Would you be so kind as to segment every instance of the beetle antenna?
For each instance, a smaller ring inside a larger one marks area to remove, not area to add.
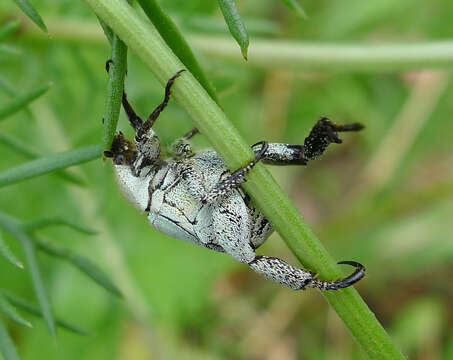
[[[163,102],[156,107],[143,124],[138,133],[139,137],[140,137],[147,133],[152,127],[162,111],[163,111],[168,104],[170,97],[171,92],[171,88],[174,83],[175,79],[180,76],[181,73],[185,71],[185,69],[180,70],[168,80],[165,89],[165,94]]]

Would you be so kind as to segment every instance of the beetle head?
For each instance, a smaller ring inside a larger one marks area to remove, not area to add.
[[[125,138],[122,132],[117,132],[114,137],[111,147],[109,151],[104,151],[104,156],[108,158],[112,158],[114,164],[119,165],[130,165],[134,158],[137,151],[135,146],[132,142]]]

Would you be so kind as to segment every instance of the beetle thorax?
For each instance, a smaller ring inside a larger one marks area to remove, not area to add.
[[[127,199],[136,207],[141,211],[145,211],[148,206],[150,196],[149,191],[149,184],[154,174],[154,171],[151,171],[147,176],[141,177],[134,176],[130,166],[126,165],[116,165],[114,166],[118,184],[122,192]]]

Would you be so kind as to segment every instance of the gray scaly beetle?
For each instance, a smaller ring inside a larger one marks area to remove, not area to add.
[[[348,277],[335,281],[323,281],[316,279],[316,274],[293,266],[278,258],[265,256],[257,256],[254,251],[261,246],[273,231],[273,227],[260,211],[256,208],[248,195],[239,185],[247,180],[244,175],[250,171],[258,161],[273,165],[303,165],[322,154],[329,144],[343,142],[338,137],[337,132],[348,131],[357,131],[363,128],[362,124],[337,125],[325,118],[319,119],[302,145],[295,145],[261,142],[251,146],[256,156],[245,166],[231,173],[216,151],[210,150],[193,152],[189,139],[199,132],[196,128],[186,134],[171,145],[172,156],[163,160],[161,156],[161,144],[152,127],[161,111],[166,107],[170,97],[170,88],[183,69],[169,79],[166,85],[164,101],[158,106],[145,121],[138,117],[123,92],[122,104],[132,127],[137,131],[133,142],[127,140],[121,132],[116,133],[110,150],[104,152],[105,157],[112,158],[117,179],[120,188],[128,200],[134,204],[140,211],[146,212],[149,223],[157,230],[174,237],[217,251],[227,253],[240,262],[247,264],[255,271],[270,279],[295,290],[311,287],[326,290],[335,290],[347,287],[360,280],[365,274],[365,268],[359,263],[352,261],[343,261],[338,263],[354,266],[356,270]]]

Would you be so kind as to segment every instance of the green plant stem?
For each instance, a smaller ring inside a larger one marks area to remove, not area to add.
[[[30,161],[26,163],[6,170],[0,173],[0,188],[9,185],[34,177],[48,173],[56,170],[65,168],[95,159],[100,157],[102,152],[102,145],[91,145],[43,157]]]
[[[258,164],[248,176],[248,181],[244,186],[255,202],[273,224],[293,252],[306,268],[317,271],[324,279],[336,279],[343,275],[331,257],[313,233],[298,211],[262,164]],[[254,155],[250,148],[231,124],[222,111],[190,73],[186,72],[179,77],[172,90],[174,97],[186,110],[202,133],[206,136],[231,169],[235,169],[247,163]],[[153,27],[141,20],[135,11],[122,0],[85,0],[92,8],[151,70],[158,79],[163,84],[182,67],[181,62],[171,51]],[[371,359],[400,359],[404,358],[355,289],[350,287],[336,292],[323,292],[324,296],[339,315],[354,337]],[[296,292],[293,296],[304,296]]]
[[[104,116],[104,131],[102,144],[104,150],[109,150],[113,140],[115,133],[119,116],[125,76],[127,67],[127,46],[115,35],[112,36],[112,53],[111,58],[113,62],[110,64],[109,77],[107,88],[107,93]]]
[[[315,42],[274,40],[255,38],[249,47],[249,59],[247,65],[266,68],[280,68],[298,70],[382,72],[395,72],[429,68],[452,67],[453,61],[453,40],[423,42],[362,44],[358,43],[338,44]],[[49,31],[52,35],[52,41],[81,42],[85,45],[90,44],[106,44],[105,36],[97,23],[67,19],[54,19],[47,19]],[[243,58],[238,54],[236,42],[229,37],[221,36],[191,34],[186,36],[192,45],[206,55],[217,58],[226,59],[243,63]],[[48,42],[49,37],[35,29],[28,20],[24,20],[20,35],[26,38]]]

